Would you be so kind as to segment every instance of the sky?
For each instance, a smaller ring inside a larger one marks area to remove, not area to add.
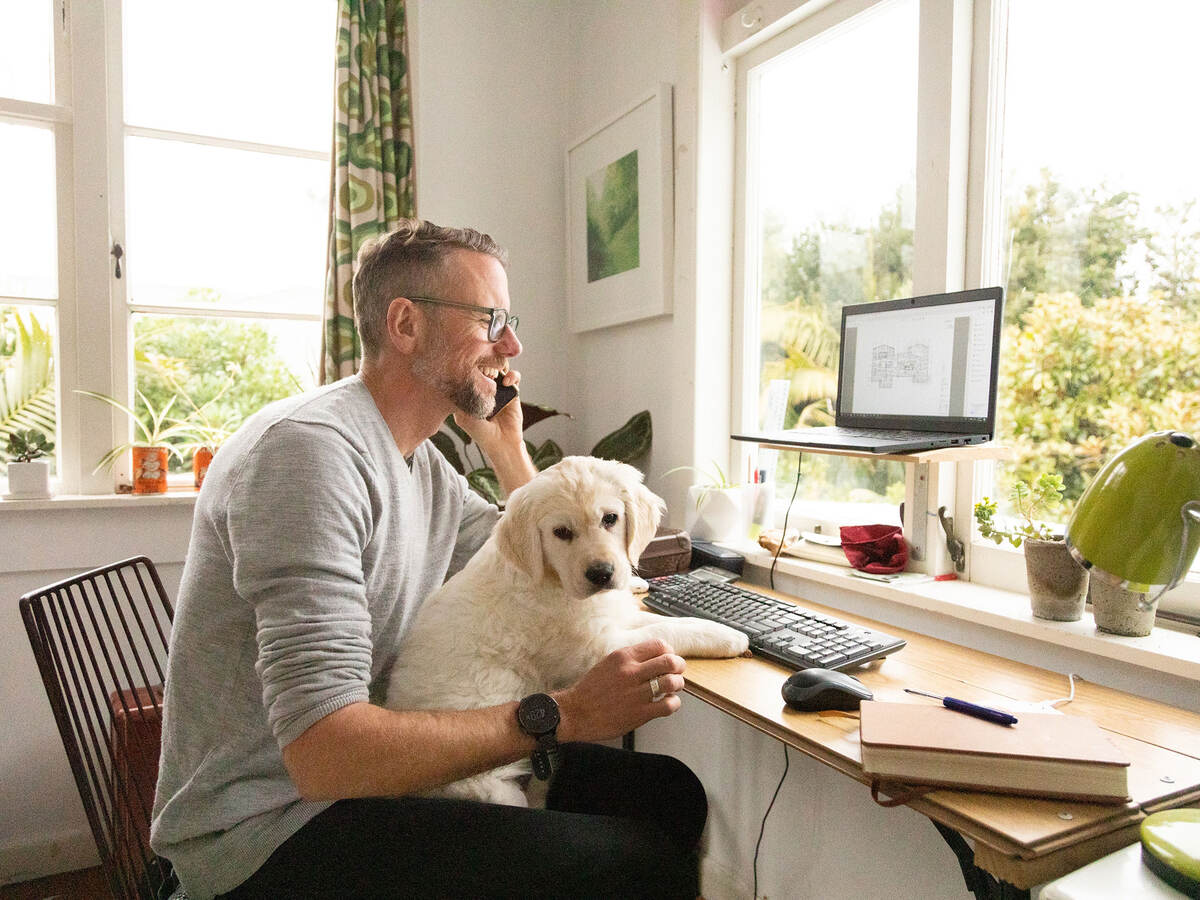
[[[1034,182],[1043,166],[1051,168],[1070,186],[1092,186],[1105,182],[1114,189],[1134,189],[1142,195],[1143,208],[1200,197],[1200,167],[1195,161],[1200,139],[1200,118],[1193,113],[1195,90],[1200,84],[1200,56],[1193,47],[1200,30],[1200,1],[1178,0],[1010,0],[1003,156],[1006,188]],[[883,203],[893,203],[897,185],[913,182],[915,172],[917,15],[916,0],[895,0],[840,27],[834,35],[811,40],[761,68],[760,160],[765,211],[796,229],[819,220],[864,225],[873,221]]]

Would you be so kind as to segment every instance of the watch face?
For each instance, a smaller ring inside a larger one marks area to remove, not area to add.
[[[521,728],[527,733],[535,736],[553,731],[559,723],[559,712],[558,705],[554,699],[545,693],[539,693],[528,696],[521,701],[518,710],[518,721]]]

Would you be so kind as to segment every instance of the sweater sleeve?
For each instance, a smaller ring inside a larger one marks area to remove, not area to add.
[[[373,518],[369,462],[344,437],[325,426],[286,421],[267,429],[234,481],[226,504],[235,590],[255,611],[258,671],[269,724],[281,749],[299,736],[307,727],[344,705],[367,700],[372,661],[371,622],[365,594],[363,550],[371,539]]]

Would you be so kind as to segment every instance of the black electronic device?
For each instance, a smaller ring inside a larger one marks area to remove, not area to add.
[[[746,634],[755,653],[794,669],[816,668],[847,669],[881,657],[907,646],[903,640],[800,607],[792,603],[729,584],[705,582],[687,575],[677,574],[648,580],[648,593],[641,599],[647,607],[673,616],[695,616],[720,622]]]
[[[501,373],[494,379],[496,386],[495,404],[492,412],[486,417],[489,421],[498,413],[513,399],[519,395],[516,387],[504,384],[503,379],[506,373]]]
[[[552,756],[557,750],[556,730],[560,720],[560,711],[557,703],[550,695],[543,693],[535,693],[524,698],[520,701],[517,711],[517,720],[522,732],[537,739],[537,745],[530,757],[534,774],[541,780],[547,780],[552,772]]]
[[[740,575],[743,571],[744,565],[744,558],[742,554],[707,541],[692,540],[691,545],[692,552],[691,563],[691,568],[695,569],[706,566],[713,566],[733,572]]]
[[[856,678],[843,672],[820,668],[811,668],[796,672],[785,681],[781,691],[783,699],[789,707],[802,711],[847,710],[858,710],[862,701],[874,699],[872,692]]]

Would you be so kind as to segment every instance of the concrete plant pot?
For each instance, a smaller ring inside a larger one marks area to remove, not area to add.
[[[1057,621],[1076,621],[1082,618],[1088,588],[1089,574],[1071,555],[1063,540],[1049,541],[1030,539],[1023,542],[1032,612],[1035,617]]]
[[[1145,636],[1151,633],[1155,620],[1157,600],[1143,608],[1141,603],[1149,595],[1123,588],[1100,577],[1090,579],[1089,598],[1092,604],[1095,622],[1098,629],[1105,632],[1125,636]]]
[[[753,494],[748,489],[754,486],[743,485],[721,488],[693,485],[688,490],[685,526],[691,538],[705,541],[726,542],[744,539],[748,533]]]

